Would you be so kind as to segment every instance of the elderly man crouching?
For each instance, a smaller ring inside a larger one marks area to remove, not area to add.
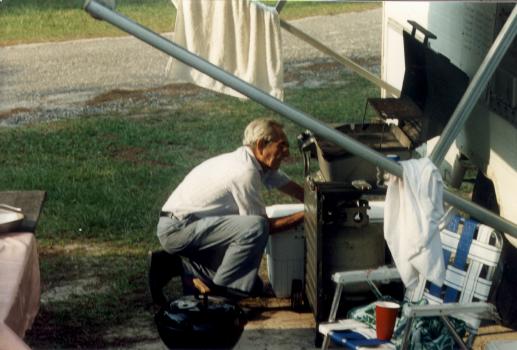
[[[303,212],[280,218],[268,219],[261,193],[263,184],[269,189],[276,188],[282,192],[303,202],[303,189],[279,169],[282,160],[289,156],[289,144],[282,125],[273,119],[256,119],[245,128],[243,145],[230,153],[223,154],[204,161],[193,169],[173,192],[163,206],[157,229],[158,238],[165,252],[155,252],[152,257],[149,279],[153,301],[158,304],[166,303],[162,289],[173,276],[181,274],[188,293],[189,281],[194,280],[197,287],[203,291],[223,295],[262,295],[263,283],[257,275],[262,256],[269,234],[288,229],[303,220]]]

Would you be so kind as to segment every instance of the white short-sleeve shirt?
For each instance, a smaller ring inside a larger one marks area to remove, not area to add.
[[[289,183],[290,179],[283,171],[264,171],[251,150],[243,145],[233,152],[220,155],[202,162],[192,170],[172,193],[162,208],[162,211],[173,212],[175,216],[181,219],[191,215],[201,218],[211,216],[236,215],[266,215],[265,206],[261,195],[262,183],[269,189],[281,187]]]

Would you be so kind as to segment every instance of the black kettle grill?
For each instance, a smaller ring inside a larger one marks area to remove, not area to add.
[[[171,349],[197,348],[210,349],[232,348],[240,338],[246,323],[243,310],[237,305],[229,302],[226,298],[216,297],[202,297],[190,295],[181,297],[166,304],[155,314],[155,321],[160,337],[167,347]]]

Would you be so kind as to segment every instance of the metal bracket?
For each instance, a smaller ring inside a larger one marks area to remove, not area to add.
[[[437,39],[437,36],[416,22],[412,20],[408,20],[408,22],[412,27],[411,35],[414,37],[416,36],[416,30],[418,30],[422,33],[424,34],[423,44],[429,47],[429,44],[428,39]]]

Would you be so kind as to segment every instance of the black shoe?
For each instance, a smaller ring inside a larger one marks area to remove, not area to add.
[[[167,300],[162,290],[173,277],[181,275],[182,269],[181,258],[174,254],[170,254],[163,250],[151,252],[149,260],[150,260],[149,268],[148,279],[152,302],[160,306],[165,304]]]

